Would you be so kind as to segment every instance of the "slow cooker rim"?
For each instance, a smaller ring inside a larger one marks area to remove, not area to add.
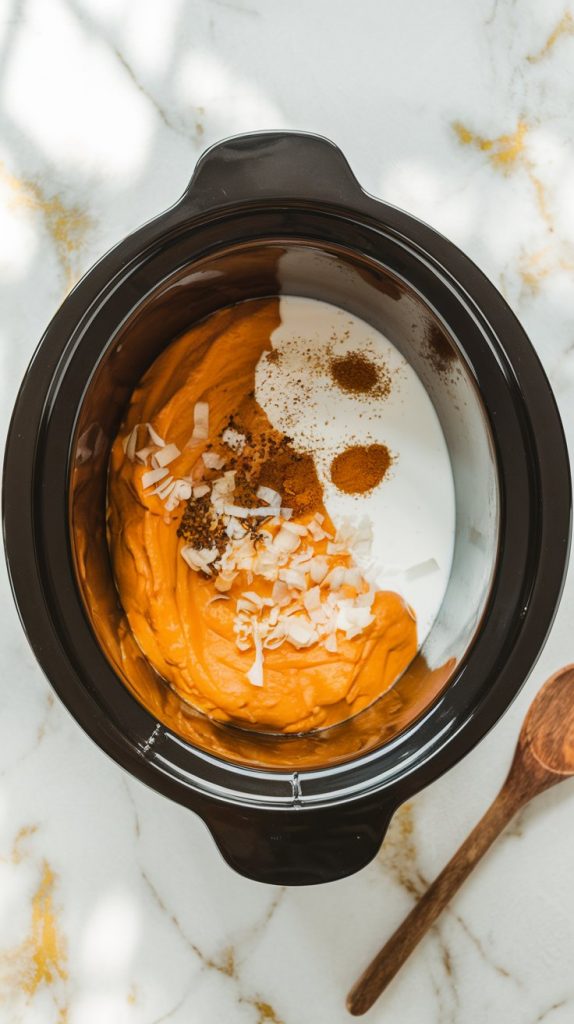
[[[137,258],[142,255],[142,242],[150,245],[168,232],[175,213],[179,217],[186,209],[189,200],[186,194],[182,200],[169,210],[121,242],[95,266],[77,286],[66,301],[65,305],[48,328],[27,373],[15,408],[6,450],[6,470],[4,478],[4,501],[5,541],[11,580],[17,603],[25,628],[29,618],[22,609],[26,602],[22,595],[22,581],[17,581],[18,571],[15,565],[16,555],[15,550],[17,546],[13,520],[11,525],[10,497],[7,493],[8,481],[14,469],[13,448],[21,424],[23,395],[27,394],[34,375],[42,375],[46,370],[40,365],[48,360],[48,355],[46,342],[59,335],[59,319],[64,311],[65,315],[64,319],[75,321],[74,327],[77,331],[79,322],[76,318],[75,307],[79,304],[84,313],[88,315],[91,302],[86,305],[81,293],[89,291],[90,279],[93,286],[96,282],[93,276],[98,270],[98,277],[108,262],[111,270],[114,266],[126,266],[126,257]],[[494,700],[494,694],[489,694],[489,700],[484,702],[491,709],[487,719],[485,707],[469,721],[462,722],[457,737],[464,731],[466,739],[463,752],[458,748],[452,757],[447,755],[455,737],[451,735],[447,745],[434,753],[427,764],[422,763],[417,765],[413,773],[417,779],[416,789],[445,770],[471,748],[494,723],[508,706],[509,702],[506,690],[503,698],[501,693],[498,700]],[[402,224],[400,234],[412,241],[408,230],[416,225],[418,235],[423,228],[427,235],[427,240],[436,246],[438,240],[448,247],[448,254],[451,258],[448,272],[452,275],[453,265],[462,261],[463,269],[475,276],[475,284],[477,288],[485,283],[497,316],[504,314],[513,318],[512,328],[524,337],[524,332],[500,295],[475,266],[453,245],[430,228],[406,214],[364,195],[366,204],[375,204],[376,209],[370,211],[376,220],[383,220],[387,212],[392,211]],[[110,722],[105,730],[105,745],[102,740],[102,723],[91,729],[92,721],[86,724],[85,717],[75,713],[73,709],[74,701],[65,698],[56,683],[51,683],[86,731],[117,760],[155,788],[162,790],[166,784],[165,777],[158,785],[159,773],[153,766],[153,762],[142,757],[129,748],[129,753],[124,749],[129,741],[121,734],[115,737],[111,735]],[[546,389],[546,398],[550,399],[554,414],[554,426],[558,426],[557,449],[561,451],[566,468],[561,497],[562,508],[569,504],[569,486],[568,465],[564,457],[566,453],[564,438],[552,395],[534,352],[528,344],[528,352],[533,358]],[[556,564],[553,568],[555,597],[549,603],[546,583],[546,622],[545,631],[549,628],[553,611],[555,611],[566,562],[566,552],[561,555],[557,552],[554,560]],[[46,635],[40,639],[29,638],[40,660],[41,650],[44,642],[55,642],[55,646],[59,646],[57,639]],[[188,802],[180,791],[180,783],[170,778],[169,794],[184,803]],[[523,669],[518,671],[519,680],[511,687],[511,699],[515,696],[523,681],[522,674],[526,668],[526,664]],[[539,653],[542,643],[542,639],[525,645],[536,648],[535,653]],[[113,279],[106,271],[104,275],[104,286],[110,286]],[[527,655],[523,660],[532,668],[532,656]],[[254,208],[261,205],[257,200],[247,207]],[[485,314],[485,303],[481,302],[480,313]],[[458,286],[462,287],[458,272],[455,279]],[[392,787],[398,787],[401,780],[393,780]],[[69,339],[65,336],[62,342],[64,348]],[[309,776],[316,774],[312,771],[301,773]],[[549,572],[548,565],[545,565],[546,576]],[[351,212],[355,215],[359,212],[354,208]],[[436,250],[431,256],[436,260]],[[517,655],[516,649],[513,654],[516,661]],[[548,605],[552,605],[549,616]],[[350,794],[349,799],[358,798]],[[533,600],[536,590],[536,585],[533,591]],[[96,291],[99,296],[100,292],[99,286]],[[25,414],[29,419],[29,409]],[[155,721],[150,714],[150,722]],[[294,198],[293,205],[298,202]],[[521,636],[525,636],[523,628]],[[256,774],[258,769],[252,769]],[[483,718],[486,722],[485,728]]]

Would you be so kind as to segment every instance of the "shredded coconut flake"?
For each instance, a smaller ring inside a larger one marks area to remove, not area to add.
[[[156,432],[151,423],[147,422],[145,425],[147,428],[150,438],[154,444],[162,448],[167,445],[166,444],[165,440]]]
[[[413,580],[427,576],[439,570],[439,566],[437,562],[434,558],[430,558],[407,569],[405,574],[408,579]]]
[[[190,441],[194,441],[207,440],[209,433],[209,404],[206,402],[196,402],[194,408],[194,426]]]
[[[150,488],[169,475],[168,468],[158,468],[149,470],[142,475],[142,485],[144,489]]]
[[[136,425],[132,430],[127,440],[125,452],[129,460],[133,462],[135,458],[136,450],[137,446],[139,425]]]
[[[242,452],[246,442],[246,439],[244,435],[232,427],[228,427],[223,432],[221,436],[223,443],[233,451],[238,453]]]
[[[251,668],[246,674],[249,681],[253,686],[262,687],[264,682],[263,675],[263,648],[261,638],[255,625],[252,633],[255,647],[255,660]]]
[[[142,464],[147,465],[147,461],[149,457],[153,454],[154,450],[154,446],[148,446],[136,451],[135,456]]]
[[[222,469],[225,464],[225,459],[224,457],[213,452],[204,452],[202,455],[202,459],[207,469],[212,470],[217,470]]]
[[[175,444],[171,443],[166,445],[158,452],[154,456],[155,463],[159,467],[164,467],[168,465],[180,455],[180,449]]]
[[[193,488],[193,497],[197,499],[209,493],[210,489],[209,485],[205,484],[199,484]]]
[[[171,493],[175,486],[175,481],[171,476],[164,480],[160,484],[152,493],[157,495],[163,500]]]
[[[267,503],[269,505],[279,509],[281,505],[281,495],[276,491],[271,488],[261,485],[260,485],[256,492],[256,496]]]

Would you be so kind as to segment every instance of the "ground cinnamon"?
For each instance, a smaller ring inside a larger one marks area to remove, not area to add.
[[[425,344],[426,342],[425,354],[430,361],[437,372],[443,375],[447,374],[453,369],[457,359],[457,354],[452,344],[447,337],[439,328],[436,324],[430,324],[426,333]]]
[[[333,380],[343,390],[357,395],[362,394],[376,395],[380,397],[385,397],[390,393],[391,383],[389,374],[381,367],[379,367],[363,354],[358,352],[351,352],[344,356],[333,357],[330,362],[330,370]]]
[[[258,483],[271,487],[282,495],[283,505],[293,510],[294,515],[300,516],[316,512],[322,506],[322,488],[317,476],[314,460],[310,454],[296,452],[291,445],[288,443],[271,454],[261,467]]]
[[[393,458],[387,447],[381,444],[373,444],[366,446],[360,445],[350,446],[334,458],[331,464],[331,480],[339,490],[349,494],[363,494],[369,492],[381,482],[393,462]]]

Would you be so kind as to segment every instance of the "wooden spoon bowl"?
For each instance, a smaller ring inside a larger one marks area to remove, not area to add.
[[[541,792],[574,774],[574,664],[561,669],[548,679],[534,699],[524,721],[508,776],[496,799],[472,832],[408,916],[367,968],[349,993],[346,1006],[352,1015],[361,1015],[368,1010],[390,982],[424,935],[433,924],[480,859],[520,808]]]

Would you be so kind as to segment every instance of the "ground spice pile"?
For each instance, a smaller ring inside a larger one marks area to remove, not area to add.
[[[382,481],[393,461],[393,457],[385,445],[375,443],[367,446],[360,445],[350,446],[334,458],[331,464],[331,478],[336,487],[345,493],[352,494],[364,494],[370,491]]]
[[[444,375],[453,370],[456,365],[457,359],[457,355],[453,346],[446,336],[439,328],[436,324],[431,324],[427,330],[425,341],[426,343],[426,355],[437,372]]]
[[[260,486],[270,487],[281,495],[282,506],[291,509],[294,516],[312,514],[322,508],[323,494],[312,456],[307,453],[298,452],[293,446],[290,439],[274,430],[254,431],[244,429],[239,417],[231,417],[219,435],[215,444],[209,444],[206,449],[225,460],[218,469],[204,472],[204,481],[209,484],[226,471],[233,470],[235,474],[232,503],[246,509],[261,507],[262,503],[256,492]],[[218,514],[211,502],[210,494],[193,497],[188,500],[177,533],[196,549],[216,547],[221,555],[229,540],[223,516]],[[231,430],[243,439],[243,446],[240,451],[228,449],[224,441],[225,430]],[[262,521],[260,517],[246,518],[241,521],[249,530],[254,540],[258,538]]]
[[[352,352],[345,355],[331,358],[330,363],[330,372],[333,380],[342,390],[357,395],[371,395],[379,397],[387,397],[391,389],[391,381],[390,376],[383,368],[376,365],[362,353]]]

